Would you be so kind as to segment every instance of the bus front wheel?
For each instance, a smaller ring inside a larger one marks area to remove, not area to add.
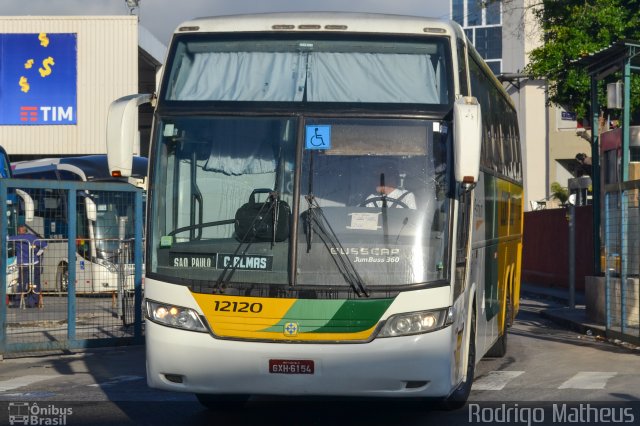
[[[67,292],[68,290],[69,275],[68,268],[68,263],[62,263],[58,265],[56,273],[56,290],[59,292]]]

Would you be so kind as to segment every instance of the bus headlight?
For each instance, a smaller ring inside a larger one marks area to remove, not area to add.
[[[151,321],[168,326],[192,331],[207,332],[207,328],[205,327],[198,314],[193,309],[156,302],[146,299],[146,315]]]
[[[377,337],[392,337],[419,334],[435,331],[445,327],[449,325],[453,322],[454,314],[453,308],[445,308],[443,309],[397,314],[388,318],[379,333]]]

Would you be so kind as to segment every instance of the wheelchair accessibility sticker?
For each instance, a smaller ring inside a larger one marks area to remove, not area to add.
[[[305,149],[314,150],[322,150],[331,149],[331,125],[306,125],[305,134]]]

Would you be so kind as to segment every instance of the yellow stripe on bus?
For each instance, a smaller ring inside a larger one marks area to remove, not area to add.
[[[263,298],[238,296],[214,295],[191,293],[202,310],[214,334],[219,337],[254,340],[289,341],[349,341],[368,340],[376,328],[377,324],[367,329],[354,332],[342,332],[338,333],[326,332],[314,332],[313,330],[321,328],[331,318],[305,319],[299,322],[292,318],[292,322],[301,329],[294,334],[285,332],[286,324],[276,327],[299,299]],[[279,331],[263,331],[271,327]]]
[[[276,324],[282,319],[297,299],[247,297],[219,295],[211,295],[196,293],[192,293],[214,332],[218,335],[218,331],[226,328],[225,324],[238,324],[239,319],[246,331],[257,331]]]

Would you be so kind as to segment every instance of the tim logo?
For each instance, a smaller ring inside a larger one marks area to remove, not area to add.
[[[71,106],[66,107],[60,106],[20,106],[20,122],[48,122],[52,123],[69,122],[73,122],[73,107]]]

